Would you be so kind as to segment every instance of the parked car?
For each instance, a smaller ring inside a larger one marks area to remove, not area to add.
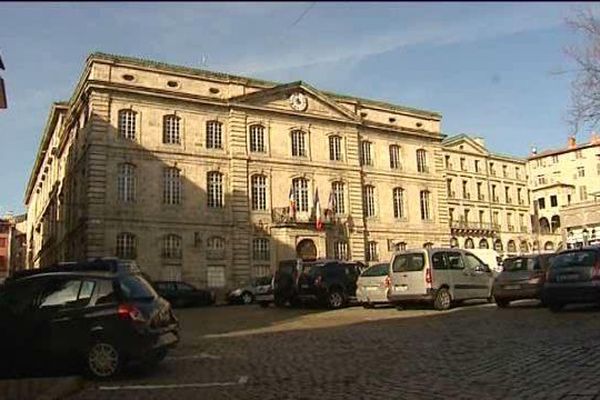
[[[274,279],[274,300],[276,305],[281,306],[287,303],[294,305],[309,301],[315,301],[335,309],[343,307],[352,299],[356,298],[356,283],[364,265],[360,263],[335,260],[320,260],[309,262],[302,262],[299,266],[295,260],[287,260],[280,263]]]
[[[50,267],[20,272],[7,279],[0,291],[0,351],[2,358],[0,365],[0,376],[19,376],[23,374],[38,373],[37,367],[52,368],[67,366],[85,369],[95,378],[108,378],[118,374],[121,369],[131,363],[151,365],[161,361],[170,349],[179,343],[179,325],[168,302],[160,297],[143,277],[135,264],[114,259],[100,259],[84,262],[61,264]]]
[[[544,301],[551,311],[555,312],[560,310],[566,305],[572,303],[596,303],[600,302],[600,247],[587,247],[579,249],[561,251],[552,258],[547,274],[542,295]]]
[[[380,263],[372,266],[363,271],[357,282],[357,291],[356,293],[358,302],[362,304],[366,308],[371,308],[378,304],[384,304],[389,303],[387,296],[390,284],[389,271],[389,263]]]
[[[493,272],[494,276],[498,276],[502,272],[503,268],[503,259],[496,250],[490,249],[468,249],[469,252],[473,254],[485,263]]]
[[[418,301],[431,303],[438,310],[447,310],[455,303],[470,299],[487,299],[491,301],[493,274],[489,267],[476,256],[465,250],[459,249],[433,248],[431,249],[420,249],[398,252],[393,255],[389,268],[389,272],[391,280],[388,299],[397,306],[401,306],[408,302]]]
[[[262,307],[267,307],[274,302],[274,277],[271,277],[268,287],[264,287],[264,290],[255,294],[255,301]]]
[[[233,304],[250,304],[254,302],[256,295],[268,292],[271,288],[272,276],[265,277],[253,278],[247,285],[241,287],[231,291],[226,295],[228,303]]]
[[[213,305],[216,300],[216,294],[212,291],[197,288],[189,283],[178,281],[154,281],[154,286],[161,297],[165,298],[172,306],[177,308],[181,307],[196,306],[202,306]]]
[[[497,305],[502,308],[507,307],[511,301],[526,299],[541,299],[541,294],[544,286],[546,273],[552,254],[534,254],[508,258],[503,262],[503,271],[494,279],[493,294],[494,298]]]

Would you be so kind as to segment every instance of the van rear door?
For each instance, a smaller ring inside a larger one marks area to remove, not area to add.
[[[403,253],[395,255],[392,261],[391,270],[392,286],[390,296],[416,295],[424,295],[427,293],[426,274],[426,267],[428,267],[427,253],[423,252],[413,252]]]

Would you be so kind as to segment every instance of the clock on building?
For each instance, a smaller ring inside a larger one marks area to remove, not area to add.
[[[294,110],[298,111],[302,111],[306,110],[308,104],[306,96],[302,93],[298,92],[291,94],[289,98],[290,105]]]

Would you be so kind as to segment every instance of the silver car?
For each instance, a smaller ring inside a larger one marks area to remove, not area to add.
[[[477,257],[466,250],[442,248],[434,248],[430,249],[420,249],[398,252],[393,255],[389,270],[391,281],[388,297],[391,302],[398,306],[402,306],[405,302],[420,301],[432,303],[436,310],[447,310],[452,304],[471,299],[486,299],[491,302],[492,297],[493,274],[489,267]]]
[[[269,277],[261,277],[253,279],[246,285],[229,292],[226,297],[229,304],[250,304],[254,302],[257,296],[269,292],[271,289],[271,285],[272,277],[268,276]]]
[[[381,264],[376,264],[363,271],[357,282],[357,289],[356,294],[358,302],[366,308],[374,307],[377,304],[384,304],[389,303],[387,296],[388,294],[390,280],[389,277],[389,263],[379,263]]]

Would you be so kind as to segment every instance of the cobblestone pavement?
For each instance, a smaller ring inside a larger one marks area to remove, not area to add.
[[[600,369],[596,352],[600,347],[600,310],[596,308],[569,309],[556,315],[530,301],[504,310],[490,304],[469,305],[442,313],[425,309],[398,310],[391,308],[368,310],[357,307],[336,311],[262,308],[255,306],[218,307],[180,310],[179,315],[182,326],[182,342],[159,367],[149,372],[132,372],[120,379],[101,383],[89,383],[84,391],[69,400],[108,399],[207,399],[211,400],[236,399],[487,399],[600,399]]]

